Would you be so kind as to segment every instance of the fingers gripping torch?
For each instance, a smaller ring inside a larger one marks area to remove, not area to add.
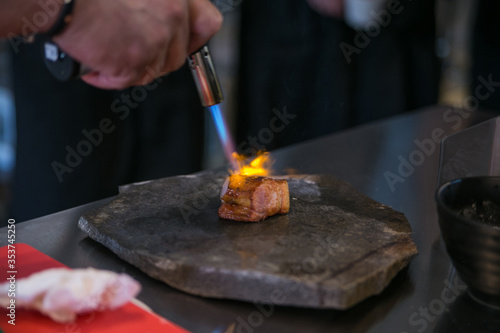
[[[215,69],[208,46],[204,46],[198,51],[190,55],[187,59],[201,100],[201,104],[209,110],[214,120],[220,141],[222,145],[225,157],[230,164],[233,170],[237,170],[238,167],[235,156],[232,155],[236,151],[235,145],[222,113],[220,109],[219,105],[223,100],[223,96],[220,84]],[[48,39],[44,44],[45,64],[54,77],[62,81],[66,81],[84,75],[92,71],[87,67],[82,65],[60,50],[57,45]]]

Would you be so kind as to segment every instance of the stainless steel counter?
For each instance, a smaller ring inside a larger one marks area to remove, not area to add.
[[[138,298],[164,317],[193,332],[393,332],[500,332],[500,313],[476,303],[470,299],[461,281],[457,277],[441,242],[434,200],[434,194],[438,179],[440,140],[445,136],[495,116],[493,113],[459,111],[444,107],[432,107],[382,121],[358,127],[318,139],[287,147],[272,153],[277,161],[275,165],[276,170],[292,169],[296,172],[330,174],[346,181],[370,197],[405,214],[414,230],[413,238],[420,252],[408,267],[398,274],[382,294],[370,298],[347,311],[323,310],[283,307],[268,304],[264,306],[236,301],[205,299],[180,292],[147,276],[137,269],[121,260],[106,248],[90,239],[76,227],[82,213],[105,203],[111,199],[103,200],[16,225],[16,241],[28,244],[70,267],[93,267],[128,273],[142,283],[143,289]],[[7,245],[7,228],[0,230],[0,246]]]

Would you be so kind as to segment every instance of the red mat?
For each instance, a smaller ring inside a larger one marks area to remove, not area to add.
[[[99,332],[114,333],[137,332],[152,333],[161,332],[186,333],[189,332],[159,316],[151,313],[130,302],[118,309],[79,315],[75,322],[67,324],[60,324],[53,321],[49,318],[35,311],[31,311],[15,308],[15,326],[10,324],[8,309],[4,308],[0,311],[0,329],[6,333],[14,332],[21,333],[59,333],[63,332],[80,333],[95,333]],[[49,268],[66,267],[66,266],[26,244],[14,244],[14,248],[6,246],[0,248],[0,282],[6,282],[8,277],[12,275],[19,279]],[[16,260],[9,263],[9,259]]]

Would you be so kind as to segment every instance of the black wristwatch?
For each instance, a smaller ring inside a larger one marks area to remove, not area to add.
[[[78,61],[76,61],[59,48],[52,40],[53,36],[61,33],[72,20],[74,4],[75,4],[76,0],[64,0],[64,4],[56,21],[48,31],[38,36],[43,39],[43,53],[46,66],[53,76],[59,80],[66,81],[80,76],[84,74],[85,70]]]

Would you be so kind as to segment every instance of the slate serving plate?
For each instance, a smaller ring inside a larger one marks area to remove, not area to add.
[[[411,238],[411,228],[404,215],[367,197],[346,183],[328,175],[305,175],[288,177],[291,200],[291,208],[289,214],[272,217],[257,223],[241,223],[218,218],[217,211],[220,204],[219,193],[227,173],[204,173],[173,177],[122,187],[118,196],[112,202],[81,217],[78,226],[93,239],[103,244],[124,260],[136,266],[149,275],[185,292],[206,297],[234,299],[255,302],[307,307],[346,309],[372,295],[380,293],[418,251]]]

